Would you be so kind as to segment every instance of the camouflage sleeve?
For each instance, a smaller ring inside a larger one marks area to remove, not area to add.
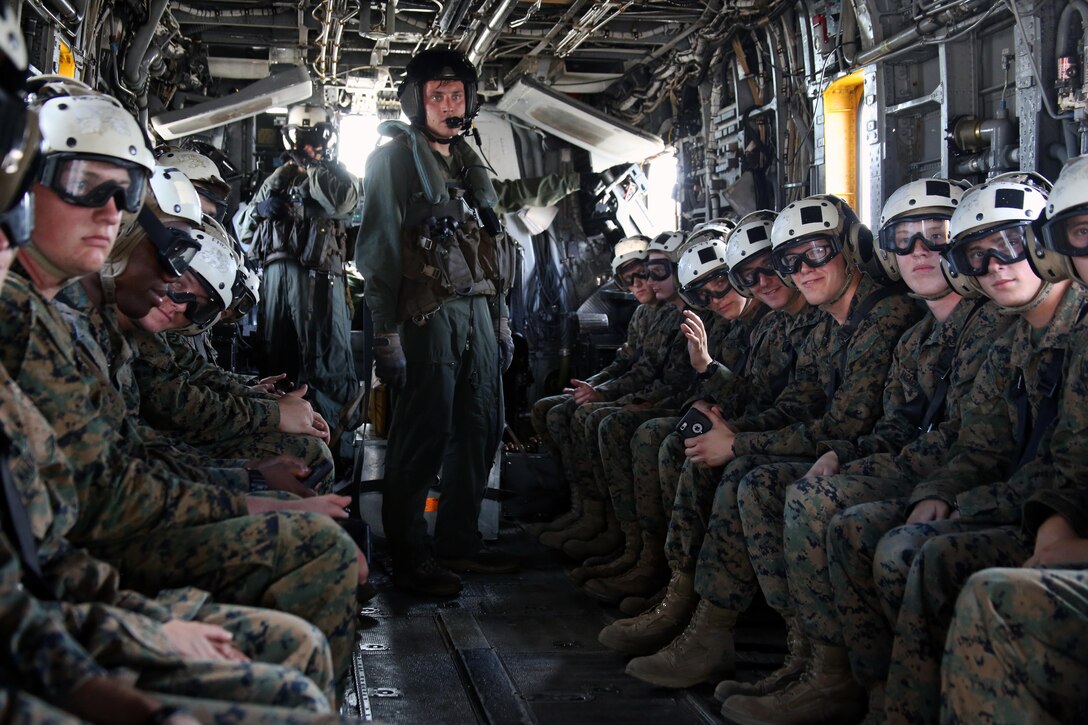
[[[1016,447],[1014,440],[1014,418],[1007,399],[1015,370],[1011,369],[1011,348],[1018,325],[1013,325],[1005,335],[994,343],[980,369],[970,393],[962,402],[959,435],[951,447],[947,463],[915,486],[910,499],[911,505],[930,498],[940,499],[951,505],[955,503],[958,494],[987,479],[1001,480],[1010,466]]]
[[[992,344],[1004,334],[1013,321],[1012,316],[1001,314],[993,304],[985,304],[974,316],[957,353],[950,376],[950,384],[946,394],[944,416],[931,430],[924,432],[901,449],[896,459],[896,466],[918,481],[929,475],[946,461],[952,446],[958,438],[961,425],[961,413],[963,402],[970,394],[976,378]]]
[[[882,395],[894,346],[902,334],[916,319],[917,309],[910,297],[894,296],[879,301],[859,325],[849,341],[843,380],[838,387],[827,412],[809,422],[799,422],[774,431],[739,433],[735,439],[734,450],[736,456],[760,454],[770,455],[819,456],[818,443],[823,440],[852,439],[871,429],[881,412]],[[827,350],[834,350],[834,346],[827,346],[819,354],[828,355]]]
[[[134,591],[119,589],[119,574],[113,566],[92,557],[85,549],[77,549],[65,540],[56,552],[51,554],[47,565],[43,567],[43,573],[53,586],[61,599],[80,602],[101,602],[132,611],[160,622],[167,622],[172,616],[170,610],[155,600]]]
[[[343,217],[351,213],[359,202],[359,181],[340,163],[333,161],[322,161],[311,164],[306,168],[309,197],[317,202],[329,217]]]
[[[746,394],[751,394],[756,386],[760,388],[759,397],[746,397],[738,407],[739,414],[729,422],[739,431],[755,431],[776,430],[798,421],[811,419],[823,409],[825,397],[823,388],[819,383],[819,360],[826,345],[825,338],[830,334],[829,317],[819,310],[807,309],[796,316],[787,315],[788,321],[774,336],[768,338],[765,351],[755,359],[744,379]]]
[[[896,453],[919,433],[917,425],[929,401],[921,384],[923,372],[919,368],[923,351],[923,343],[933,330],[935,321],[932,315],[927,315],[924,319],[908,330],[900,340],[895,349],[883,396],[881,416],[870,433],[863,435],[855,441],[847,440],[824,441],[817,446],[821,451],[825,448],[836,451],[840,464],[879,453]]]
[[[1047,518],[1056,513],[1065,516],[1082,537],[1088,537],[1088,471],[1088,458],[1084,454],[1084,441],[1088,439],[1088,326],[1081,324],[1075,332],[1070,347],[1074,351],[1065,379],[1059,417],[1050,442],[1049,455],[1053,465],[1055,479],[1052,486],[1036,492],[1025,502],[1023,514],[1025,527],[1033,534]]]
[[[639,401],[652,403],[659,407],[677,406],[693,392],[695,381],[695,372],[690,363],[685,337],[678,330],[672,339],[666,343],[664,364],[659,375],[645,387],[633,394]]]
[[[670,342],[674,340],[680,325],[681,313],[675,306],[669,304],[655,308],[645,336],[641,343],[642,353],[627,372],[616,378],[597,386],[597,390],[608,400],[613,401],[639,392],[651,384],[663,371],[669,351]]]
[[[355,250],[356,265],[366,281],[365,299],[371,311],[375,334],[394,333],[397,329],[397,304],[402,277],[401,231],[410,196],[408,173],[416,168],[410,150],[394,141],[378,148],[368,157],[364,185],[362,218],[366,221],[360,227]]]
[[[133,369],[140,391],[140,415],[155,429],[168,432],[191,444],[198,445],[216,442],[226,438],[277,431],[279,423],[279,408],[275,401],[222,394],[206,386],[192,384],[186,371],[173,364],[173,359],[152,359],[142,356],[133,361]]]
[[[518,210],[526,206],[551,206],[578,190],[580,185],[580,176],[576,173],[564,173],[526,179],[506,180],[493,179],[492,183],[498,195],[498,201],[494,210],[499,214]]]
[[[631,367],[641,354],[641,342],[646,336],[653,313],[653,308],[647,305],[640,304],[633,313],[627,328],[627,337],[623,345],[619,347],[612,362],[604,368],[588,378],[586,382],[593,386],[599,385],[609,380],[615,379],[627,371]]]
[[[48,607],[31,595],[21,583],[22,571],[17,555],[5,536],[0,534],[0,629],[7,644],[4,659],[4,669],[10,668],[26,688],[43,695],[53,701],[63,701],[88,678],[107,674],[68,631],[53,607]]]

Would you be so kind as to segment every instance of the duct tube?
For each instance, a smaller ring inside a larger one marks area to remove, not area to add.
[[[1079,15],[1081,20],[1082,44],[1084,40],[1084,35],[1088,34],[1088,4],[1082,0],[1070,0],[1061,13],[1058,20],[1056,49],[1058,55],[1068,55],[1071,48],[1069,48],[1072,16],[1075,13]],[[1082,54],[1082,59],[1088,59],[1088,53]],[[1084,45],[1083,51],[1088,51],[1088,44]]]
[[[180,2],[172,2],[170,7],[174,10],[195,18],[206,19],[231,18],[246,18],[277,15],[281,12],[273,7],[246,9],[226,9],[220,10],[199,7]],[[288,13],[293,17],[294,13]]]
[[[64,22],[69,25],[75,25],[82,21],[86,8],[86,0],[74,0],[74,3],[67,0],[46,0],[59,15]]]
[[[358,32],[361,37],[366,38],[371,29],[371,12],[372,12],[370,0],[359,0],[359,21]]]
[[[147,21],[134,35],[130,48],[125,58],[124,69],[125,79],[130,89],[142,94],[148,75],[146,59],[155,31],[168,4],[168,0],[152,0],[149,8]]]
[[[470,63],[477,66],[484,58],[515,8],[517,4],[516,0],[503,0],[499,6],[491,15],[467,54]]]
[[[1078,127],[1080,124],[1070,120],[1063,120],[1062,125],[1063,137],[1064,141],[1065,157],[1064,161],[1079,155],[1080,140],[1078,136]]]

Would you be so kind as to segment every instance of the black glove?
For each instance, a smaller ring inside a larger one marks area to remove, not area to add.
[[[375,336],[375,371],[381,381],[392,388],[402,388],[406,383],[406,359],[397,332]]]
[[[263,218],[275,220],[281,220],[287,217],[290,212],[290,206],[287,200],[280,194],[273,193],[266,199],[256,205],[256,210],[259,216]]]
[[[513,361],[514,349],[514,345],[508,319],[507,317],[502,317],[494,320],[496,336],[499,349],[499,356],[503,373],[509,369]]]

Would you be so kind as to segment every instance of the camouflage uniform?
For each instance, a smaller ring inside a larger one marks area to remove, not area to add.
[[[754,520],[784,516],[784,562],[775,555],[756,563],[761,585],[770,605],[782,611],[790,605],[780,567],[785,566],[789,594],[803,632],[813,642],[839,646],[843,644],[827,569],[825,548],[826,530],[832,516],[850,506],[907,494],[914,481],[931,473],[943,461],[959,430],[959,404],[968,393],[991,342],[1012,322],[1010,316],[1000,314],[994,305],[965,300],[958,304],[942,324],[930,314],[905,334],[898,344],[884,395],[883,414],[871,432],[855,441],[832,441],[821,443],[820,447],[837,451],[840,468],[839,475],[798,479],[786,488],[784,503],[778,486],[762,490],[755,486],[742,493],[742,516],[748,526],[750,512]],[[930,429],[923,433],[918,428],[936,392],[945,364],[949,381],[942,413],[935,410]],[[776,542],[764,539],[764,544],[774,549]]]
[[[119,576],[114,569],[70,544],[66,537],[78,519],[80,500],[68,461],[58,449],[51,428],[0,367],[0,428],[11,437],[13,457],[8,462],[14,486],[26,510],[26,518],[35,546],[42,577],[22,588],[20,563],[7,539],[0,537],[1,590],[5,593],[0,620],[14,623],[5,638],[22,681],[42,696],[59,702],[87,677],[118,667],[134,671],[139,688],[327,711],[334,677],[324,636],[308,622],[281,612],[211,604],[207,593],[194,589],[175,589],[154,600],[119,588]],[[224,627],[234,635],[233,645],[256,661],[249,663],[219,662],[182,662],[164,635],[160,625],[172,619],[195,620]],[[53,601],[40,601],[30,594],[40,587]]]
[[[84,721],[69,713],[54,707],[22,690],[8,689],[0,691],[0,721],[14,725],[82,725]]]
[[[280,417],[279,408],[273,396],[252,391],[234,376],[205,361],[188,348],[179,352],[190,367],[182,367],[178,360],[179,350],[170,344],[165,335],[133,329],[124,334],[136,353],[132,368],[139,390],[140,416],[158,431],[196,447],[211,457],[257,459],[279,455],[296,456],[311,466],[331,458],[331,454],[324,442],[314,436],[285,434],[278,431]]]
[[[621,376],[627,372],[642,354],[643,342],[653,319],[656,305],[640,304],[635,310],[627,326],[627,338],[617,350],[611,363],[604,368],[588,378],[584,381],[593,386],[597,386]],[[569,427],[574,408],[573,397],[569,394],[561,394],[540,399],[532,407],[531,418],[534,429],[547,446],[555,450],[559,450],[559,439],[552,431],[552,426],[549,422],[550,416],[557,416],[555,425],[564,431]],[[553,414],[552,409],[560,405],[565,406]]]
[[[690,400],[705,399],[704,386],[701,382],[691,390],[662,399],[652,408],[635,411],[617,411],[602,420],[598,428],[599,466],[598,472],[605,483],[616,515],[620,523],[631,523],[637,521],[635,501],[632,444],[633,437],[643,424],[652,420],[677,421],[676,417],[670,414],[684,402],[679,396],[692,393]],[[767,310],[759,302],[752,302],[753,307],[741,318],[731,322],[714,314],[707,328],[708,349],[714,358],[730,369],[742,369],[749,354],[753,331]]]
[[[988,569],[971,576],[958,597],[941,667],[941,721],[947,723],[1059,723],[1084,722],[1088,714],[1088,702],[1083,687],[1088,678],[1088,642],[1084,641],[1088,625],[1088,572],[1081,570],[1005,569]]]
[[[1038,378],[1041,366],[1068,347],[1069,334],[1087,298],[1081,289],[1070,287],[1064,294],[1049,326],[1039,334],[1021,316],[991,348],[969,395],[963,400],[959,434],[949,451],[947,462],[917,484],[909,497],[853,506],[832,520],[827,539],[831,580],[855,679],[868,687],[887,678],[886,701],[895,708],[898,697],[906,711],[928,719],[936,718],[937,664],[956,591],[939,588],[938,583],[958,589],[988,556],[981,546],[993,546],[993,564],[1020,563],[1030,552],[1014,530],[987,532],[985,528],[1017,523],[1021,504],[1033,491],[1052,479],[1054,471],[1042,455],[1018,467],[1022,447],[1016,436],[1017,410],[1010,393],[1022,369],[1029,408],[1036,412],[1044,398]],[[928,498],[937,498],[960,509],[960,519],[901,526],[910,507]],[[918,621],[920,630],[895,645],[903,651],[892,655],[893,633],[888,623]],[[910,693],[901,693],[906,669],[911,672]],[[942,632],[939,643],[924,642],[935,633],[934,621]],[[896,674],[887,670],[893,656],[897,667],[907,668]],[[1046,451],[1048,443],[1044,435],[1039,451]],[[927,609],[933,619],[925,623]]]
[[[662,400],[684,388],[694,376],[686,351],[686,341],[679,329],[683,312],[673,304],[661,304],[656,310],[652,324],[642,344],[644,353],[626,374],[602,384],[596,388],[609,402],[586,403],[575,408],[571,417],[568,438],[564,465],[570,475],[568,480],[589,498],[599,500],[608,500],[608,492],[601,468],[597,432],[600,421],[626,404],[646,401],[655,402]]]
[[[745,610],[755,592],[755,573],[745,548],[745,534],[737,497],[742,479],[757,467],[772,463],[788,464],[775,480],[803,475],[821,440],[858,437],[872,426],[880,412],[880,403],[895,340],[917,319],[917,309],[909,298],[895,293],[878,301],[848,335],[831,315],[815,326],[799,352],[795,375],[775,405],[792,404],[799,410],[812,410],[813,403],[822,398],[824,412],[775,430],[763,431],[740,427],[733,446],[736,457],[725,469],[710,506],[679,516],[676,506],[670,526],[670,537],[675,523],[706,517],[705,536],[693,537],[690,544],[699,546],[695,580],[696,592],[717,606],[736,612]],[[868,295],[879,291],[875,283],[863,276],[850,303],[851,315]],[[678,490],[677,505],[682,499]]]
[[[329,639],[337,671],[346,666],[354,631],[354,590],[357,579],[356,546],[329,517],[289,512],[249,516],[244,492],[189,481],[147,461],[143,442],[100,410],[101,406],[125,409],[118,393],[100,380],[101,370],[91,368],[93,341],[81,340],[79,351],[71,329],[50,304],[13,270],[0,294],[3,305],[0,316],[1,364],[51,425],[73,471],[79,513],[66,538],[119,568],[127,586],[149,593],[177,586],[194,585],[213,593],[219,600],[283,610],[301,616],[322,630]]]
[[[762,317],[751,337],[751,350],[739,375],[727,367],[700,385],[703,396],[719,406],[727,420],[757,425],[777,419],[784,424],[796,419],[797,411],[791,407],[775,408],[775,401],[786,386],[793,370],[797,349],[824,313],[806,306],[795,315],[780,311],[772,311]],[[631,443],[635,503],[640,527],[643,531],[664,537],[667,531],[680,476],[697,477],[708,469],[701,467],[692,468],[685,460],[683,440],[674,430],[676,418],[649,421],[638,429]]]

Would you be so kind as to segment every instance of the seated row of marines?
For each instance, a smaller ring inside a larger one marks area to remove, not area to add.
[[[1081,639],[1088,631],[1088,578],[1081,569],[1088,549],[1088,458],[1077,443],[1086,428],[1088,272],[1088,156],[1066,164],[1054,187],[1037,173],[1003,174],[975,187],[942,179],[915,180],[894,191],[884,206],[876,239],[841,198],[821,194],[732,221],[716,219],[691,231],[623,239],[614,249],[614,281],[638,300],[626,341],[608,368],[533,406],[533,427],[560,455],[572,496],[570,512],[536,529],[541,542],[582,562],[570,576],[588,595],[628,614],[600,631],[600,643],[631,656],[626,674],[669,689],[714,682],[724,718],[735,723],[899,722],[1071,722],[1088,714],[1088,698],[1080,690],[1088,665]],[[788,653],[783,666],[755,683],[735,680],[735,623],[759,592],[788,624]]]

